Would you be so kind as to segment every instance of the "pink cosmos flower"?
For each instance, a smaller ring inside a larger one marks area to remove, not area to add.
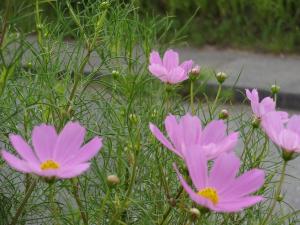
[[[181,157],[184,158],[185,153],[182,147],[183,145],[187,147],[195,145],[200,145],[202,150],[205,152],[206,156],[210,159],[214,158],[221,153],[230,151],[236,146],[238,139],[238,133],[234,132],[226,136],[226,126],[223,120],[215,120],[211,122],[202,130],[201,123],[200,119],[196,116],[192,116],[188,113],[184,116],[177,123],[176,117],[172,115],[167,116],[165,120],[165,127],[171,142],[168,140],[156,126],[150,123],[149,127],[153,135],[166,147]]]
[[[263,121],[262,122],[262,126],[265,131],[271,140],[285,151],[290,152],[296,152],[300,153],[300,115],[296,115],[292,116],[289,120],[285,121],[282,120],[280,114],[276,112],[270,112],[265,116]]]
[[[263,200],[263,197],[250,195],[252,193],[257,191],[264,183],[264,174],[263,170],[257,169],[253,169],[236,178],[236,176],[239,171],[240,161],[233,153],[222,153],[215,161],[209,173],[208,168],[208,161],[199,146],[193,146],[188,149],[185,160],[191,179],[195,189],[193,190],[184,179],[174,164],[174,168],[183,187],[193,201],[202,206],[216,212],[235,212],[240,211],[257,203]]]
[[[171,49],[165,52],[163,59],[161,59],[159,53],[155,51],[152,51],[150,55],[150,64],[148,68],[151,73],[162,81],[166,83],[175,84],[183,81],[187,79],[188,79],[188,74],[192,68],[193,62],[192,60],[185,61],[181,64],[179,65],[179,54]]]
[[[268,97],[264,98],[260,103],[259,100],[258,92],[255,88],[251,91],[250,92],[247,88],[246,90],[246,95],[248,99],[249,99],[251,103],[251,107],[254,114],[257,118],[261,119],[266,113],[271,112],[276,110],[276,104],[274,100],[272,98]],[[285,112],[278,112],[280,113],[283,120],[287,119],[288,118],[288,114]]]
[[[55,129],[53,126],[43,124],[34,127],[32,134],[32,141],[33,149],[25,142],[21,136],[17,135],[11,134],[9,138],[13,146],[16,150],[20,157],[20,158],[4,150],[0,152],[5,161],[13,168],[24,173],[31,173],[45,177],[54,177],[63,179],[67,178],[71,178],[79,175],[88,169],[90,165],[89,160],[97,154],[102,146],[102,139],[98,137],[95,137],[86,144],[82,146],[86,130],[77,122],[68,122],[58,136]]]

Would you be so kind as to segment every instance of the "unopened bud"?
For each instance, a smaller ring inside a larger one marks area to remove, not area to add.
[[[195,67],[194,66],[190,72],[190,75],[195,76],[197,76],[195,77],[199,76],[200,72],[200,67],[201,66],[197,65]]]
[[[100,9],[105,10],[109,8],[110,4],[108,1],[105,1],[100,4]]]
[[[42,24],[37,24],[36,26],[37,30],[42,30],[43,26]]]
[[[279,194],[276,198],[277,201],[279,202],[283,201],[284,198],[282,194]]]
[[[196,208],[190,208],[189,211],[191,215],[193,220],[194,220],[200,217],[200,211]]]
[[[32,62],[28,62],[27,65],[28,69],[32,69]]]
[[[280,86],[279,86],[275,84],[271,86],[271,90],[272,94],[278,94],[280,91]]]
[[[229,116],[229,112],[225,109],[221,110],[221,112],[219,114],[219,119],[223,119],[224,120],[228,118]]]
[[[169,200],[169,204],[174,207],[176,206],[176,199],[174,198],[170,198]]]
[[[116,79],[118,78],[120,74],[119,71],[115,70],[113,70],[112,73],[113,78]]]
[[[261,120],[260,118],[256,117],[254,117],[251,123],[253,128],[258,128],[260,126]]]
[[[118,176],[116,175],[109,175],[108,177],[107,175],[107,180],[108,184],[113,186],[119,184],[120,182],[120,180]]]
[[[133,124],[137,124],[138,122],[138,116],[135,114],[130,114],[129,117],[130,122]]]
[[[224,83],[224,82],[228,77],[226,73],[224,72],[219,72],[216,74],[216,78],[219,83],[220,84]]]

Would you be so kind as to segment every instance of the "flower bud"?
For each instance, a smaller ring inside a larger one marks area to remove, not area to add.
[[[118,78],[120,74],[119,71],[115,70],[113,70],[112,73],[113,78],[116,79]]]
[[[226,73],[224,72],[219,72],[216,74],[216,78],[219,83],[220,84],[224,83],[224,82],[228,77]]]
[[[260,118],[256,117],[254,117],[251,123],[253,128],[258,128],[260,126],[261,120]]]
[[[120,180],[118,176],[116,175],[110,175],[108,176],[107,177],[107,181],[109,185],[114,186],[120,183]]]
[[[130,122],[133,124],[137,124],[138,122],[138,116],[135,114],[130,114],[129,117]]]
[[[276,199],[277,200],[275,201],[282,202],[284,198],[282,194],[279,194]]]
[[[275,84],[271,86],[271,90],[272,94],[278,94],[280,91],[280,86],[279,86]]]
[[[110,5],[109,1],[105,1],[100,4],[100,9],[104,10],[108,9]]]
[[[169,200],[169,204],[174,207],[176,206],[176,199],[174,198],[170,198]]]
[[[27,65],[28,69],[32,69],[32,62],[28,62]]]
[[[189,213],[190,213],[193,220],[194,220],[200,217],[200,211],[196,208],[191,208],[189,209]]]
[[[199,77],[200,71],[200,67],[201,66],[197,65],[195,67],[194,66],[190,72],[190,75],[193,76],[197,77],[198,75]]]
[[[226,109],[222,109],[220,113],[219,114],[219,119],[223,119],[224,120],[228,118],[229,117],[229,113]]]

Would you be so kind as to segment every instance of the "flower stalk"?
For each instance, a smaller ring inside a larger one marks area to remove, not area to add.
[[[24,209],[26,204],[28,201],[28,200],[33,192],[35,187],[36,187],[37,183],[37,181],[36,180],[32,180],[32,182],[29,187],[26,193],[25,192],[25,196],[23,200],[18,208],[14,217],[13,218],[11,223],[9,224],[12,225],[16,225],[18,224],[18,220]]]
[[[275,195],[272,202],[269,212],[263,222],[262,225],[266,225],[272,214],[276,205],[277,200],[281,193],[281,191],[285,175],[287,165],[288,161],[289,160],[284,160],[284,162],[282,168],[280,179],[276,190]]]

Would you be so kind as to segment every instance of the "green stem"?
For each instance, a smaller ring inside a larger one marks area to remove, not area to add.
[[[171,211],[174,207],[174,206],[170,204],[167,209],[163,215],[163,216],[162,220],[157,224],[162,225],[163,225],[165,221],[166,221],[168,217],[171,212]],[[181,186],[178,191],[175,198],[175,201],[177,201],[177,200],[181,195],[183,191],[183,187]]]
[[[50,190],[49,199],[51,206],[52,213],[55,221],[56,223],[56,225],[60,225],[59,216],[59,209],[57,208],[57,204],[55,200],[56,199],[55,196],[56,192],[55,191],[55,183],[51,183],[50,185],[49,183]]]
[[[270,210],[263,222],[262,225],[266,225],[273,212],[274,209],[278,198],[280,196],[281,190],[285,175],[286,168],[288,161],[286,160],[284,160],[284,163],[282,168],[281,175],[278,185],[277,190],[276,190],[274,198],[270,208]]]
[[[241,158],[242,162],[244,160],[243,157],[244,157],[244,153],[248,150],[248,145],[250,141],[254,131],[253,127],[251,127],[251,129],[248,133],[245,141],[244,144],[245,147],[240,158]]]
[[[194,82],[192,79],[190,82],[190,101],[191,111],[192,115],[195,115],[194,100]]]
[[[138,160],[134,159],[133,169],[132,170],[131,177],[128,189],[127,190],[125,200],[125,204],[126,204],[131,194],[133,187],[134,181],[135,181],[137,166],[137,161]]]
[[[73,179],[71,179],[72,184],[73,188],[73,194],[79,209],[81,217],[85,225],[88,225],[88,219],[86,214],[83,208],[83,205],[80,199],[78,188],[78,182],[74,182],[76,181]]]
[[[211,113],[212,111],[211,115],[212,113],[211,117],[214,113],[216,108],[216,103],[217,105],[222,89],[222,84],[219,84],[217,94],[213,103]]]
[[[14,217],[13,218],[11,223],[9,224],[12,225],[16,225],[18,222],[18,220],[23,211],[28,200],[33,192],[34,188],[35,188],[37,183],[36,181],[32,181],[32,182],[27,191],[25,194],[25,196],[23,200],[18,208]]]

